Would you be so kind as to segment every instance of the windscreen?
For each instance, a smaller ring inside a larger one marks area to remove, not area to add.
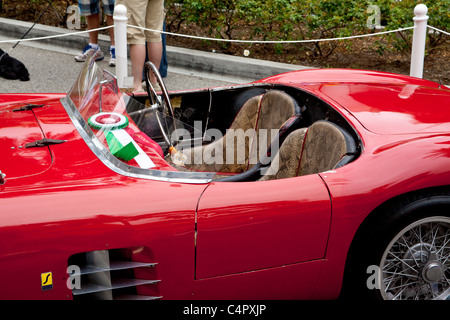
[[[164,159],[169,155],[168,151],[171,145],[177,145],[184,136],[195,137],[202,136],[201,131],[171,117],[165,109],[164,100],[152,106],[148,100],[144,105],[128,94],[121,92],[117,85],[116,78],[110,73],[99,68],[91,56],[83,66],[78,77],[63,103],[71,118],[90,147],[104,161],[110,161],[109,166],[113,165],[120,169],[125,169],[128,175],[135,173],[140,176],[157,177],[176,177],[187,182],[201,179],[202,181],[209,180],[212,174],[189,172],[179,172]]]

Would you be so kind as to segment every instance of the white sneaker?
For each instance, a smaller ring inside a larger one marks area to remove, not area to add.
[[[82,53],[74,57],[77,62],[85,62],[89,55],[91,54],[95,54],[95,61],[99,61],[104,59],[104,55],[103,52],[99,49],[94,49],[89,45],[88,45],[84,48],[83,53]]]

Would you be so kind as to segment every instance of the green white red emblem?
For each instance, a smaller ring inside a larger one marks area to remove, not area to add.
[[[88,124],[93,128],[97,130],[107,130],[122,129],[127,127],[129,122],[127,117],[123,115],[117,113],[105,112],[96,114],[88,119]]]
[[[125,161],[129,161],[134,160],[142,168],[151,168],[155,166],[153,162],[137,144],[124,128],[128,127],[129,121],[126,116],[117,113],[107,112],[101,112],[89,118],[88,121],[89,126],[94,129],[103,131],[110,152],[116,157]]]

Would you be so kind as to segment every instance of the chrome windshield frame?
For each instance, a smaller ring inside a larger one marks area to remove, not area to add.
[[[153,180],[169,182],[196,184],[205,184],[211,182],[215,174],[214,172],[195,172],[169,171],[149,169],[144,169],[137,167],[131,166],[121,161],[112,155],[109,151],[93,132],[87,123],[80,114],[71,100],[64,96],[60,101],[78,132],[91,150],[108,168],[115,172],[124,176]]]
[[[113,85],[118,82],[111,81],[114,75],[100,71],[91,56],[85,63],[74,85],[67,95],[59,100],[61,103],[78,132],[91,150],[108,168],[117,173],[124,176],[151,180],[182,183],[197,184],[205,184],[211,182],[216,173],[212,172],[197,172],[175,171],[148,169],[132,166],[123,162],[114,156],[107,147],[103,144],[92,130],[78,108],[84,108],[93,96],[93,88],[102,81],[101,78],[106,77],[109,83]],[[117,88],[113,88],[114,94],[122,94]],[[71,99],[72,94],[77,99],[79,106]],[[124,99],[123,95],[118,99]]]

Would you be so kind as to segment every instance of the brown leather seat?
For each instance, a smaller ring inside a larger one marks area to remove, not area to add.
[[[229,173],[240,173],[246,171],[259,161],[262,155],[264,155],[271,143],[275,133],[292,117],[298,117],[300,114],[300,109],[294,100],[287,94],[278,90],[272,90],[262,95],[256,96],[251,98],[243,105],[232,124],[223,137],[205,146],[200,146],[189,149],[184,149],[183,152],[187,157],[184,167],[190,170]],[[274,133],[271,129],[275,129]]]
[[[330,170],[335,169],[353,160],[356,155],[356,146],[352,137],[341,127],[333,123],[326,121],[317,121],[308,128],[304,128],[293,131],[285,140],[279,149],[278,153],[274,158],[267,172],[259,181],[278,179],[313,174]]]
[[[183,153],[187,156],[187,160],[184,165],[187,169],[198,171],[223,172],[241,172],[245,170],[248,164],[248,151],[253,139],[253,131],[248,129],[254,129],[256,126],[262,95],[251,98],[244,104],[235,118],[229,129],[233,134],[228,135],[226,134],[222,137],[207,145],[205,145],[183,150]],[[235,151],[238,149],[247,153],[242,160],[237,158],[242,155]],[[229,159],[232,155],[235,160],[226,159],[228,153]],[[251,135],[249,138],[248,133],[249,131]]]
[[[270,90],[262,98],[255,132],[256,136],[254,137],[247,168],[248,169],[252,168],[261,158],[265,156],[267,150],[272,142],[277,136],[279,130],[283,127],[286,122],[292,118],[300,115],[300,110],[293,98],[284,92],[277,90]]]

